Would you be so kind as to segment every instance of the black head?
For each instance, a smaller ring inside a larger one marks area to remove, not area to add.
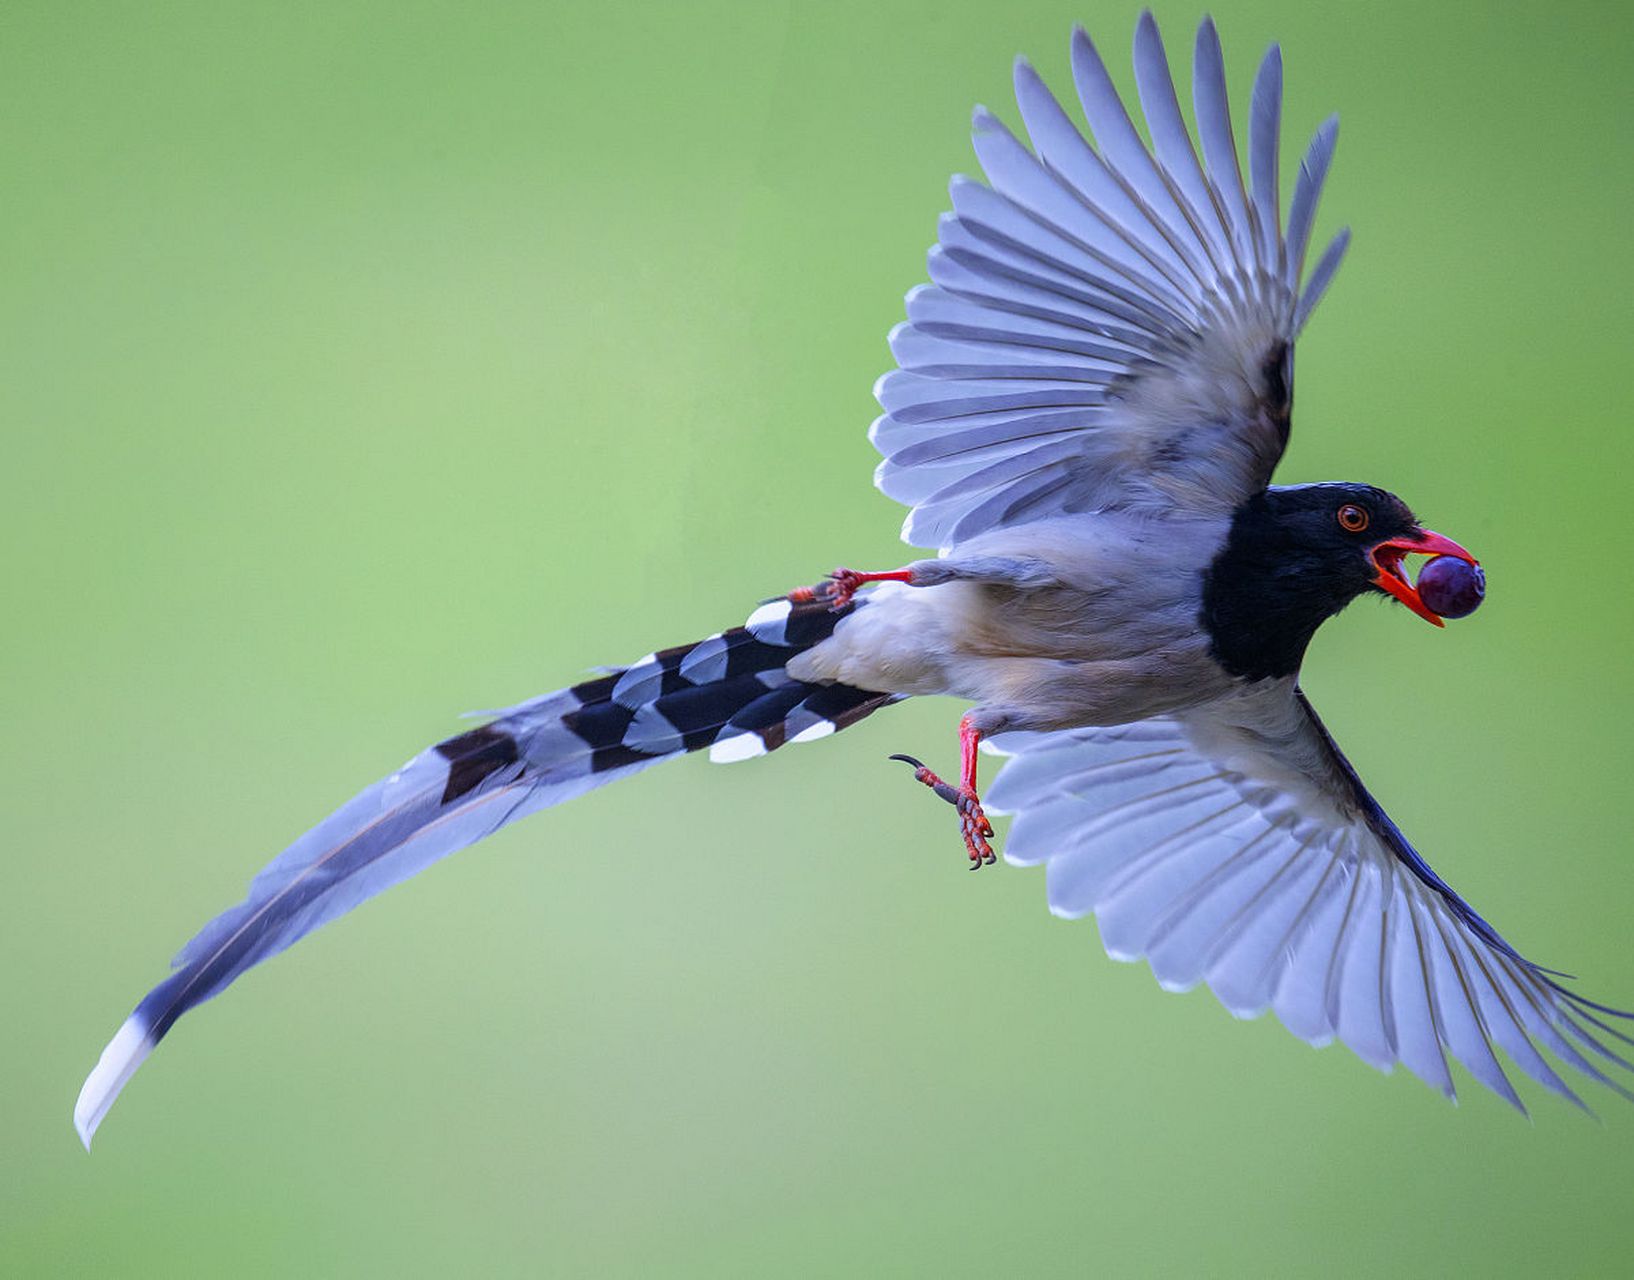
[[[1440,618],[1425,606],[1399,566],[1406,554],[1454,555],[1475,564],[1474,558],[1456,543],[1424,529],[1404,502],[1385,490],[1362,484],[1328,483],[1271,488],[1237,508],[1225,546],[1205,574],[1202,619],[1219,662],[1234,674],[1254,679],[1295,674],[1316,628],[1364,592],[1392,595],[1427,620],[1441,626]]]

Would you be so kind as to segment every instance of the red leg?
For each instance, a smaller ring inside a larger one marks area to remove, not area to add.
[[[966,716],[960,722],[961,786],[955,787],[946,782],[915,758],[904,755],[893,755],[893,759],[902,760],[915,766],[915,779],[928,787],[955,807],[959,815],[961,832],[973,871],[997,861],[989,842],[994,830],[982,807],[977,791],[978,747],[981,735]]]
[[[960,727],[961,765],[961,788],[974,795],[977,784],[978,750],[981,733],[972,726],[970,715],[961,718]]]
[[[974,870],[984,864],[991,865],[997,860],[988,840],[993,834],[993,828],[982,807],[977,789],[978,749],[981,734],[972,724],[967,714],[960,721],[961,779],[959,811],[962,832]]]
[[[841,567],[830,573],[825,581],[813,587],[802,587],[790,592],[787,597],[792,603],[801,604],[823,601],[829,604],[830,608],[837,611],[849,605],[858,588],[867,583],[891,581],[913,584],[913,573],[910,568],[881,572],[861,572]]]

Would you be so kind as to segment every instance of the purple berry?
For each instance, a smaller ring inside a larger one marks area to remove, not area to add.
[[[1485,576],[1481,568],[1455,556],[1439,556],[1427,562],[1417,576],[1416,588],[1423,603],[1437,615],[1447,618],[1462,618],[1474,612],[1484,600]]]

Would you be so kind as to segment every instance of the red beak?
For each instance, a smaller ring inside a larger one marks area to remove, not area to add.
[[[1372,584],[1393,596],[1422,618],[1436,626],[1445,626],[1443,619],[1424,604],[1418,592],[1402,570],[1401,563],[1407,554],[1421,554],[1433,556],[1451,555],[1474,565],[1480,564],[1470,553],[1454,541],[1432,531],[1422,530],[1417,535],[1386,540],[1371,549],[1371,556],[1377,572]]]

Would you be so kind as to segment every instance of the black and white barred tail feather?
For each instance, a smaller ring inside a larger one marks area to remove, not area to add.
[[[828,637],[857,604],[835,611],[822,604],[795,606],[780,601],[763,607],[742,626],[694,643],[654,653],[630,666],[496,713],[496,720],[428,748],[307,832],[257,874],[244,901],[211,921],[176,955],[173,973],[143,999],[110,1042],[80,1092],[73,1119],[87,1149],[98,1125],[125,1083],[181,1014],[225,990],[242,972],[285,949],[306,934],[435,862],[522,817],[674,756],[707,747],[715,760],[739,760],[838,731],[893,700],[893,696],[842,685],[795,682],[783,669],[792,657]]]

